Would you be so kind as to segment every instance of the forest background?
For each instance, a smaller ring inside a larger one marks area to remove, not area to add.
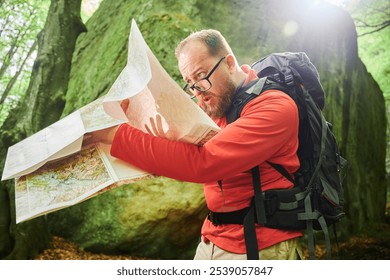
[[[47,18],[50,4],[50,0],[34,1],[30,0],[26,1],[16,0],[0,1],[0,57],[1,61],[0,76],[0,127],[21,101],[29,90],[29,86],[34,74],[33,66],[37,56],[38,48],[38,40]],[[382,0],[371,0],[337,1],[328,1],[342,7],[350,14],[354,21],[358,37],[358,54],[369,72],[378,84],[383,94],[386,106],[386,117],[390,119],[390,48],[390,5],[388,1]],[[102,2],[111,0],[83,0],[81,6],[81,16],[82,20],[85,24]],[[386,153],[386,170],[388,175],[390,169],[390,154]],[[390,144],[390,132],[387,126],[387,152]],[[150,40],[151,48],[158,48],[158,43]],[[387,202],[390,201],[389,183],[387,183]],[[172,76],[179,82],[180,78],[176,72]],[[64,108],[69,113],[71,108]],[[79,32],[85,31],[81,26]],[[144,1],[146,7],[149,1]]]

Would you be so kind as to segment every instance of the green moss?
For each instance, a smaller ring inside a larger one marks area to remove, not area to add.
[[[127,63],[128,39],[132,18],[136,20],[145,40],[168,73],[177,81],[181,80],[177,67],[174,50],[178,42],[197,26],[192,21],[186,14],[191,11],[187,3],[172,1],[123,1],[103,1],[99,8],[87,23],[88,32],[79,37],[76,50],[73,58],[71,75],[66,100],[66,104],[63,115],[67,115],[77,109],[94,100],[98,97],[106,94]],[[169,13],[165,8],[170,7]]]

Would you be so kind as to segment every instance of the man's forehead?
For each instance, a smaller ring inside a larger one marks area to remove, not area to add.
[[[178,57],[178,62],[179,70],[184,74],[183,72],[193,71],[193,69],[192,68],[199,64],[205,59],[209,58],[210,56],[207,48],[205,45],[198,41],[194,41],[192,42],[188,42],[185,47],[184,46],[182,50]]]

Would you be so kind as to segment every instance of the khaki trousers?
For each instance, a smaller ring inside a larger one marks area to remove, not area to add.
[[[259,251],[259,258],[262,260],[304,260],[303,256],[302,251],[298,242],[298,238],[294,238],[276,244]],[[247,258],[246,254],[238,254],[226,251],[220,248],[211,242],[204,243],[206,242],[201,241],[198,246],[195,255],[194,260],[246,260]]]

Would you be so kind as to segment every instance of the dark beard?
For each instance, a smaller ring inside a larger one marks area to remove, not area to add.
[[[225,94],[221,95],[223,96],[218,97],[219,101],[217,105],[213,107],[211,107],[207,105],[202,102],[201,106],[206,113],[213,119],[218,119],[223,117],[226,113],[231,104],[233,97],[234,94],[236,90],[236,87],[232,81],[229,81],[226,86],[226,89]]]

